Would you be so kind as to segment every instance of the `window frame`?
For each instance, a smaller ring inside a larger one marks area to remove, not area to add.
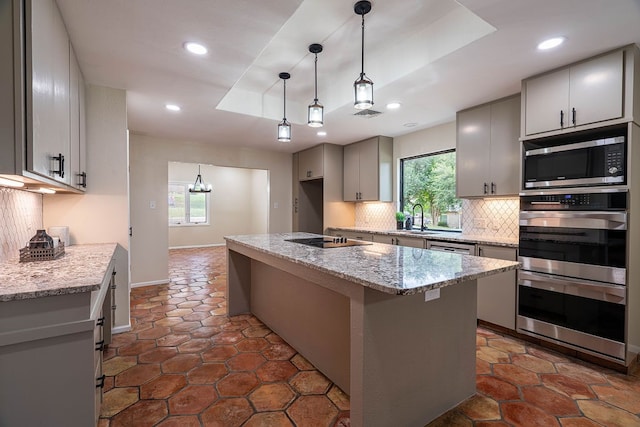
[[[184,181],[168,181],[168,194],[170,186],[179,186],[183,188],[183,192],[185,199],[184,213],[183,222],[171,222],[171,217],[168,218],[168,227],[184,227],[205,226],[209,226],[211,219],[210,196],[211,193],[193,193],[189,192],[189,186],[193,183]],[[205,210],[205,222],[191,222],[190,217],[191,203],[190,199],[193,194],[203,194],[205,198],[204,206]],[[171,207],[168,204],[168,209]]]
[[[405,161],[408,161],[428,157],[451,153],[456,153],[456,157],[457,155],[456,148],[451,148],[438,151],[411,156],[403,158],[400,158],[399,177],[399,186],[398,190],[399,194],[398,197],[399,203],[398,210],[403,210],[405,205],[404,188],[405,165]],[[462,228],[458,229],[445,230],[452,232],[461,232]],[[419,224],[414,223],[413,226],[414,230]],[[460,207],[460,214],[462,217],[462,204]],[[456,175],[456,186],[457,184],[457,173]]]

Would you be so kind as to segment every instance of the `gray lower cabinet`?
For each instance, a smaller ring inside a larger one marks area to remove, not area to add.
[[[115,256],[109,265],[99,290],[95,291],[2,302],[0,314],[0,426],[51,426],[80,427],[95,426],[99,417],[105,376],[102,370],[103,348],[110,343],[111,337]]]
[[[388,235],[378,234],[373,234],[373,241],[377,243],[383,243],[401,246],[411,247],[418,248],[426,248],[426,240],[423,238],[418,238],[399,236]]]
[[[478,319],[513,330],[515,330],[516,306],[516,271],[509,271],[477,280],[478,292]],[[478,256],[515,261],[517,260],[517,250],[513,248],[483,245],[478,245]]]

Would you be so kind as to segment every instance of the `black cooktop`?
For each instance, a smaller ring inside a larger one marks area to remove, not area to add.
[[[354,246],[367,245],[371,245],[372,243],[354,240],[350,240],[344,237],[336,237],[332,238],[328,237],[314,237],[312,238],[306,238],[286,239],[286,241],[303,244],[310,246],[326,249],[327,248],[333,248]]]

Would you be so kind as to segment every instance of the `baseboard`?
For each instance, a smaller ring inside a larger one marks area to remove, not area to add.
[[[215,244],[196,245],[180,246],[171,246],[168,248],[169,250],[176,249],[184,249],[201,248],[214,247],[225,246],[225,243],[219,243]]]
[[[129,322],[129,324],[121,326],[113,327],[112,330],[112,334],[117,334],[130,331],[131,329],[131,325]]]
[[[154,285],[167,284],[169,283],[169,279],[164,279],[166,280],[159,280],[144,282],[131,283],[131,288],[135,288],[140,287]]]

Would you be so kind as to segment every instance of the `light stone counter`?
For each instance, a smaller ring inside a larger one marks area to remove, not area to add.
[[[499,236],[474,235],[457,232],[429,230],[425,232],[414,232],[406,230],[383,230],[371,229],[360,227],[330,227],[329,230],[353,232],[382,235],[391,236],[407,237],[422,238],[427,240],[477,244],[499,246],[514,248],[518,248],[518,239],[506,238]]]
[[[486,258],[414,248],[374,243],[369,245],[324,249],[286,241],[286,239],[318,236],[313,234],[303,233],[284,233],[280,234],[233,236],[226,237],[227,241],[254,249],[264,253],[302,265],[385,293],[399,295],[410,295],[448,286],[518,268],[517,262]]]
[[[77,245],[66,247],[64,255],[55,260],[20,263],[18,257],[4,262],[0,263],[0,302],[44,297],[49,296],[89,292],[99,290],[116,248],[116,243],[108,243],[106,244],[97,244]]]

